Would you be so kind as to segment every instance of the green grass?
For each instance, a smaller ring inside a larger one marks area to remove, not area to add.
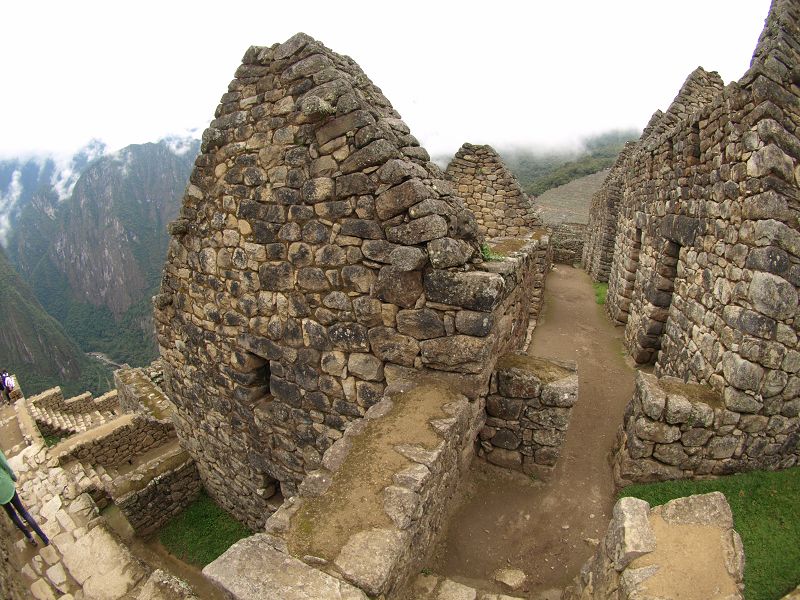
[[[480,247],[482,258],[486,261],[499,261],[505,259],[505,255],[499,253],[495,253],[487,243],[482,243]]]
[[[52,447],[60,442],[65,438],[59,435],[43,435],[44,442],[48,447]]]
[[[205,492],[201,492],[197,500],[186,508],[185,511],[166,524],[159,532],[158,537],[160,542],[170,553],[183,561],[202,568],[217,558],[237,541],[252,534],[250,530],[240,523],[218,506]]]
[[[746,556],[745,577],[745,599],[750,600],[778,600],[800,584],[800,466],[783,471],[775,472],[754,471],[706,481],[676,481],[630,486],[621,490],[620,497],[632,496],[646,500],[653,506],[662,504],[675,498],[691,495],[719,491],[725,495],[732,509],[735,528],[742,538]]]
[[[592,284],[594,289],[596,303],[600,305],[604,305],[606,301],[608,286],[608,282],[596,282]]]

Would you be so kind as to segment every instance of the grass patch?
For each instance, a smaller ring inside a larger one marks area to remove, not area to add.
[[[161,544],[173,555],[185,562],[203,567],[217,558],[237,541],[252,534],[251,531],[218,506],[205,492],[201,492],[200,496],[179,515],[167,523],[159,532],[158,537]]]
[[[800,466],[777,472],[754,471],[706,481],[674,481],[625,487],[620,493],[620,497],[631,496],[647,500],[653,507],[682,496],[719,491],[725,495],[732,509],[735,527],[742,539],[746,555],[745,580],[745,599],[750,600],[778,600],[796,587],[800,581],[800,475]]]
[[[594,289],[596,303],[600,305],[604,305],[606,301],[608,286],[608,282],[596,282],[592,284]]]
[[[58,435],[43,435],[44,442],[48,447],[52,447],[56,445],[64,439],[65,437]]]
[[[486,261],[500,261],[506,258],[503,254],[495,253],[489,245],[483,242],[480,247],[482,258]]]

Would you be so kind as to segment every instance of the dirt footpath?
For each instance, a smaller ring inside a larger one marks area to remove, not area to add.
[[[544,307],[529,350],[531,355],[577,361],[579,373],[579,399],[575,406],[561,458],[547,481],[536,481],[519,473],[513,473],[476,460],[466,487],[468,493],[450,523],[449,531],[437,548],[430,569],[435,573],[491,591],[504,591],[491,581],[495,569],[510,567],[521,569],[527,576],[527,583],[513,594],[540,600],[556,600],[594,550],[593,544],[602,537],[610,519],[614,491],[607,459],[626,405],[633,392],[634,371],[623,358],[621,339],[623,329],[613,327],[600,306],[596,304],[590,278],[581,270],[559,264],[547,279]]]

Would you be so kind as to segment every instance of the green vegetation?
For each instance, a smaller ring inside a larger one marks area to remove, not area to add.
[[[52,447],[56,445],[60,442],[65,438],[59,435],[43,435],[44,442],[48,447]]]
[[[590,137],[582,141],[580,150],[572,151],[546,151],[542,152],[520,151],[502,152],[502,158],[518,179],[526,192],[537,196],[549,189],[562,185],[577,178],[599,171],[612,165],[627,141],[638,139],[640,132],[632,130],[613,131]]]
[[[486,261],[499,261],[504,259],[505,257],[503,254],[495,253],[489,245],[483,242],[480,247],[482,258]]]
[[[184,561],[202,568],[217,558],[237,541],[252,534],[252,532],[215,504],[213,500],[202,491],[197,500],[185,509],[185,511],[169,522],[161,529],[158,535],[159,541],[171,554]]]
[[[620,497],[631,496],[647,500],[653,507],[682,496],[719,491],[725,495],[732,509],[735,528],[742,538],[746,556],[745,577],[745,596],[747,600],[777,600],[800,584],[800,535],[800,466],[777,472],[756,471],[705,481],[672,481],[653,484],[629,486],[621,491]]]
[[[596,303],[600,305],[604,305],[606,301],[608,288],[608,282],[595,282],[591,285],[593,285],[595,295]]]

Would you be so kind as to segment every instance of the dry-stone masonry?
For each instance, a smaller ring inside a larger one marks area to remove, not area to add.
[[[44,435],[53,436],[68,436],[98,426],[115,418],[119,412],[120,408],[116,390],[111,391],[95,399],[89,391],[73,398],[65,399],[59,386],[45,391],[27,400],[30,411],[39,429]]]
[[[419,574],[432,543],[454,503],[454,494],[474,454],[473,443],[484,419],[482,402],[471,402],[436,380],[417,377],[415,383],[397,382],[388,387],[384,399],[369,409],[362,420],[349,426],[344,435],[325,453],[321,468],[309,474],[300,487],[300,494],[284,505],[267,520],[265,532],[233,547],[202,571],[237,600],[260,598],[256,582],[259,578],[264,586],[281,582],[275,596],[287,600],[307,598],[307,581],[329,581],[326,576],[344,580],[371,596],[394,597]],[[255,572],[242,582],[242,573],[250,571],[254,543],[269,556],[269,572]],[[295,577],[281,576],[281,564],[294,564]],[[340,597],[363,597],[346,587],[352,595]]]
[[[306,473],[319,467],[323,452],[342,435],[342,431],[382,397],[386,382],[410,369],[443,371],[455,387],[478,395],[487,386],[493,360],[526,333],[530,300],[518,287],[531,275],[533,248],[546,245],[546,235],[519,252],[511,267],[482,265],[479,253],[481,238],[475,218],[384,97],[352,60],[338,55],[302,33],[280,45],[249,48],[206,133],[178,220],[171,225],[172,238],[155,312],[167,391],[175,405],[178,436],[197,461],[205,486],[218,502],[252,527],[262,526],[278,481],[285,496],[292,496]]]
[[[730,508],[723,494],[715,493],[680,498],[652,509],[646,501],[628,497],[620,499],[615,506],[605,538],[600,542],[594,555],[584,566],[574,585],[563,591],[562,600],[585,600],[679,598],[686,600],[743,600],[744,553],[740,537],[734,529]]]
[[[800,286],[800,188],[800,142],[795,131],[800,118],[800,89],[797,85],[800,68],[800,17],[795,1],[774,0],[750,67],[741,80],[724,87],[718,75],[699,68],[691,74],[668,111],[656,114],[640,140],[627,151],[613,171],[615,191],[599,203],[583,259],[593,277],[600,280],[609,261],[608,232],[616,232],[610,269],[607,308],[612,318],[625,325],[625,345],[638,363],[656,362],[656,375],[670,375],[712,387],[728,412],[719,426],[724,437],[740,425],[768,432],[753,446],[718,449],[719,458],[740,460],[741,466],[770,465],[784,467],[796,464],[800,434],[800,344],[798,340],[798,290]],[[772,435],[787,435],[777,447]],[[754,460],[760,451],[765,458]]]
[[[775,470],[797,464],[797,421],[778,414],[773,415],[743,414],[727,409],[720,395],[707,386],[684,384],[682,380],[671,377],[658,378],[639,372],[637,376],[634,395],[626,410],[614,458],[614,475],[618,485],[708,475],[721,475],[753,469]]]
[[[550,236],[553,248],[553,262],[562,264],[573,265],[582,261],[582,255],[587,229],[586,223],[570,222],[564,222],[550,226],[551,232]]]
[[[491,388],[492,393],[486,398],[486,423],[480,433],[481,453],[488,461],[501,466],[521,470],[529,474],[543,475],[551,471],[560,455],[561,447],[565,440],[573,406],[578,399],[578,377],[575,362],[568,363],[519,354],[511,354],[500,358],[497,362]]]
[[[506,166],[492,146],[464,143],[446,169],[446,174],[453,182],[459,194],[474,214],[481,232],[488,237],[508,236],[513,237],[523,237],[531,233],[532,229],[542,225],[541,219],[534,206],[532,200],[524,191],[516,178]]]

